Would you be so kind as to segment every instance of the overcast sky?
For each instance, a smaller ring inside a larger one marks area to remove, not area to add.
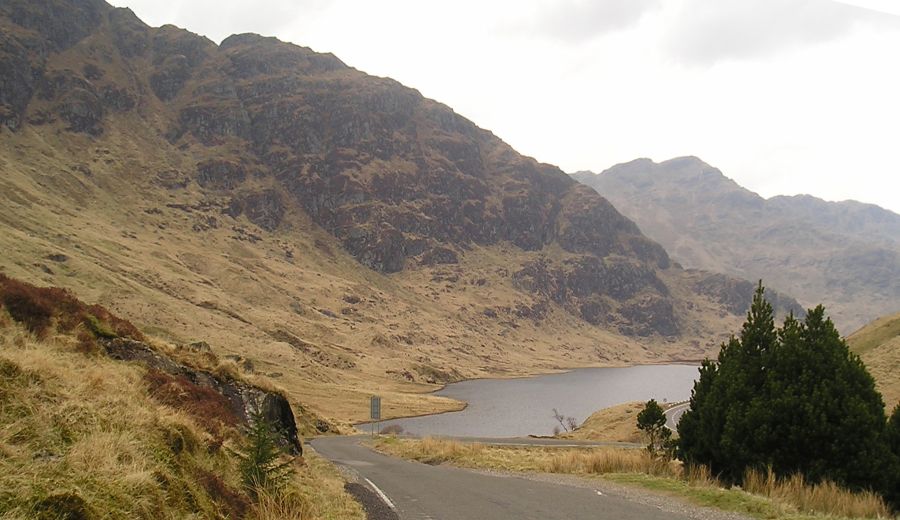
[[[351,66],[375,75],[389,76],[445,104],[504,139],[522,153],[572,172],[587,169],[599,172],[616,163],[647,156],[657,161],[694,154],[761,195],[809,193],[830,200],[856,199],[900,211],[900,0],[854,0],[842,3],[825,0],[377,0],[111,0],[114,5],[131,7],[145,22],[155,26],[171,23],[220,41],[232,33],[256,32],[336,55]]]

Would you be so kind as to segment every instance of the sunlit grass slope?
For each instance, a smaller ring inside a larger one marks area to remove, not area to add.
[[[860,355],[866,366],[875,379],[878,390],[882,393],[886,405],[889,411],[900,402],[900,313],[878,319],[852,334],[847,339],[852,351]]]
[[[242,443],[242,434],[200,408],[177,408],[163,404],[151,395],[152,380],[143,366],[115,361],[87,347],[94,333],[86,333],[82,322],[70,333],[59,333],[58,318],[38,336],[13,319],[7,309],[0,306],[0,519],[108,518],[112,519],[253,518],[364,518],[359,506],[343,490],[343,482],[331,466],[311,452],[295,460],[296,474],[275,500],[254,501],[242,485],[236,458],[230,448]],[[109,322],[96,320],[96,324],[108,330]]]

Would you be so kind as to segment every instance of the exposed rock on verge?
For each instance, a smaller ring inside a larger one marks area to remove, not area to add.
[[[109,357],[124,361],[136,361],[151,369],[157,370],[176,377],[184,377],[196,386],[215,391],[227,400],[230,410],[243,424],[249,424],[251,418],[257,414],[269,421],[282,433],[284,445],[294,453],[301,453],[302,449],[294,416],[289,403],[285,397],[277,393],[267,391],[236,380],[226,378],[201,370],[186,366],[160,354],[144,343],[124,338],[101,340],[102,346]]]

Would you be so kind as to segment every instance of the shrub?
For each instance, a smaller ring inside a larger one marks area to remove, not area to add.
[[[216,502],[219,506],[223,508],[227,518],[244,518],[251,504],[246,495],[230,487],[216,474],[205,470],[200,469],[198,472],[198,480],[212,500]]]
[[[174,376],[155,369],[149,369],[144,376],[150,395],[157,401],[168,406],[182,410],[194,417],[198,424],[211,433],[218,436],[223,435],[223,427],[233,427],[240,423],[240,419],[235,413],[226,397],[212,389],[195,384],[183,376]]]
[[[259,497],[261,493],[276,493],[293,475],[293,457],[286,456],[279,444],[280,435],[272,423],[261,414],[256,412],[251,419],[251,425],[240,451],[235,452],[240,460],[239,465],[243,483],[254,497]]]
[[[671,458],[670,442],[671,432],[665,425],[666,421],[666,417],[663,410],[655,400],[652,399],[646,403],[644,408],[637,416],[637,427],[647,435],[648,441],[647,450],[653,456],[661,455],[665,457]]]
[[[32,333],[40,337],[46,336],[55,318],[60,332],[70,332],[80,325],[84,327],[98,338],[126,337],[139,341],[145,340],[143,334],[130,322],[116,316],[100,305],[86,305],[75,297],[71,292],[57,287],[41,288],[0,274],[0,302],[14,320],[21,323]]]
[[[383,435],[399,435],[403,434],[405,430],[401,425],[397,424],[391,424],[381,429],[379,433]]]
[[[2,304],[14,320],[21,323],[32,333],[40,337],[45,335],[51,323],[53,312],[52,302],[47,299],[45,294],[38,292],[34,287],[19,283],[0,275],[0,288],[2,288]]]
[[[96,515],[82,497],[75,493],[60,493],[51,495],[37,503],[34,508],[36,516],[39,520],[55,520],[59,519],[76,520],[89,520],[96,517]]]

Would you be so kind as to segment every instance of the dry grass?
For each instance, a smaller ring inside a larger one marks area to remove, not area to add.
[[[679,462],[668,462],[653,458],[643,449],[522,447],[491,446],[465,443],[449,439],[427,438],[419,440],[385,437],[376,441],[375,448],[385,453],[430,464],[448,463],[463,467],[521,472],[539,472],[599,476],[623,483],[640,485],[649,489],[686,498],[699,504],[747,514],[760,518],[810,519],[815,518],[889,518],[889,509],[879,497],[871,493],[853,493],[831,483],[809,485],[800,476],[778,481],[771,476],[749,471],[744,489],[730,489],[721,483],[704,467],[685,469]]]
[[[663,462],[650,456],[645,450],[606,448],[573,448],[488,446],[477,443],[465,443],[451,439],[427,438],[420,440],[386,438],[377,440],[376,448],[390,454],[430,464],[448,463],[468,467],[500,469],[512,471],[526,471],[577,474],[642,473],[652,475],[679,476],[681,472],[680,464]]]
[[[313,452],[304,456],[305,464],[296,475],[298,485],[279,495],[264,494],[253,508],[253,518],[257,520],[306,520],[311,519],[334,520],[365,520],[365,513],[358,502],[343,491],[344,481],[331,464]]]
[[[77,352],[74,338],[61,336],[40,340],[20,326],[11,325],[4,311],[0,311],[0,519],[101,517],[113,519],[250,518],[274,518],[265,512],[271,501],[254,508],[241,485],[236,462],[193,416],[161,403],[150,396],[145,371],[137,366]],[[286,518],[363,518],[361,510],[342,489],[343,481],[319,458],[312,454],[298,467],[295,479],[287,487],[280,507]],[[226,434],[236,440],[235,431]]]
[[[564,438],[619,442],[639,443],[644,441],[642,432],[636,427],[636,415],[643,409],[645,402],[629,402],[597,411],[590,416],[574,431],[560,434],[559,437]]]
[[[897,375],[900,371],[900,313],[881,318],[865,326],[848,337],[848,342],[852,350],[860,355],[866,366],[875,379],[878,390],[882,393],[888,412],[892,411],[893,407],[900,402],[900,379]]]
[[[808,484],[800,474],[787,479],[777,479],[770,470],[766,473],[755,471],[748,471],[744,476],[743,488],[747,492],[771,498],[783,503],[790,504],[805,513],[821,513],[829,516],[853,518],[890,518],[890,511],[880,496],[871,492],[851,492],[831,482],[824,482],[816,484]]]

